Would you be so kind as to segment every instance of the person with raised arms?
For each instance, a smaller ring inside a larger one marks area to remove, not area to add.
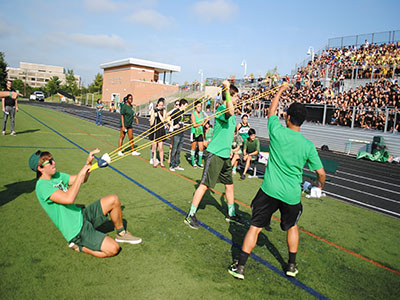
[[[307,161],[310,170],[316,170],[320,189],[324,186],[326,175],[317,152],[315,146],[300,133],[300,127],[306,118],[306,110],[303,104],[296,102],[292,103],[287,112],[286,122],[287,128],[282,126],[276,114],[281,95],[289,87],[285,82],[272,100],[268,113],[268,129],[270,140],[270,152],[263,182],[251,204],[252,212],[250,227],[244,239],[239,258],[235,260],[228,270],[231,275],[239,279],[244,279],[245,264],[257,241],[259,235],[263,228],[269,226],[272,215],[279,208],[281,215],[281,229],[287,232],[287,242],[289,254],[288,264],[285,271],[287,276],[295,277],[298,273],[296,258],[299,241],[299,233],[297,224],[302,213],[301,194],[302,170]]]
[[[185,224],[194,229],[199,229],[200,226],[195,215],[198,207],[205,193],[208,188],[213,188],[218,181],[225,185],[225,193],[228,204],[228,215],[225,221],[241,222],[240,217],[236,215],[234,203],[234,189],[232,177],[232,171],[230,155],[231,153],[231,147],[235,130],[236,124],[234,113],[234,105],[237,101],[238,95],[238,89],[226,80],[223,83],[226,90],[223,94],[223,98],[224,104],[218,107],[215,118],[214,135],[207,148],[209,153],[205,162],[200,184],[195,192],[190,209],[184,220]]]

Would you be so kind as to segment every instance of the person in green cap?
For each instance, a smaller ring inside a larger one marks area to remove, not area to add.
[[[37,174],[36,193],[37,197],[42,207],[67,241],[69,247],[78,252],[83,252],[101,258],[114,256],[119,252],[120,248],[119,243],[139,244],[142,240],[128,232],[123,224],[121,205],[119,198],[115,195],[110,195],[102,198],[92,203],[84,208],[79,208],[74,204],[82,184],[87,182],[94,157],[101,150],[97,149],[90,153],[85,164],[78,174],[71,175],[57,171],[55,161],[51,153],[47,152],[38,151],[32,154],[29,160],[29,167]],[[95,229],[109,220],[108,215],[115,227],[117,232],[115,240],[104,233]]]
[[[223,83],[226,90],[223,94],[223,98],[224,104],[218,107],[215,118],[214,135],[207,148],[208,154],[203,171],[202,178],[193,198],[191,207],[184,220],[185,224],[194,229],[198,229],[200,225],[195,215],[198,207],[205,193],[208,188],[213,188],[218,181],[225,185],[225,193],[228,204],[228,215],[225,220],[228,222],[241,222],[240,216],[236,216],[234,204],[234,190],[232,176],[232,171],[230,155],[232,143],[236,125],[236,121],[234,113],[234,106],[238,97],[238,89],[226,80]]]

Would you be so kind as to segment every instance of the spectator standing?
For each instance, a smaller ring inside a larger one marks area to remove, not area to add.
[[[152,147],[153,163],[153,167],[156,168],[158,164],[158,161],[156,157],[157,153],[157,147],[159,151],[160,160],[159,160],[161,167],[165,167],[163,163],[164,157],[163,146],[163,142],[165,139],[165,134],[166,134],[164,126],[167,118],[167,114],[164,108],[165,99],[161,98],[157,101],[156,108],[152,110],[150,117],[150,121],[151,131],[152,132],[149,137],[153,142]]]
[[[17,98],[12,98],[12,92],[16,92],[15,91],[12,87],[12,81],[7,79],[6,83],[6,87],[5,92],[9,92],[9,96],[3,98],[2,100],[3,120],[3,124],[2,135],[6,135],[6,128],[8,117],[10,117],[11,129],[11,135],[14,136],[16,135],[15,128],[15,113],[18,112],[18,103]]]
[[[240,124],[237,125],[237,129],[238,133],[241,137],[244,142],[249,136],[248,131],[249,131],[251,127],[249,123],[248,122],[248,115],[246,114],[244,114],[241,119],[242,120]]]
[[[174,132],[180,130],[180,132],[173,135],[172,139],[173,139],[171,154],[170,171],[180,170],[185,170],[180,165],[180,152],[182,148],[184,140],[184,132],[182,129],[184,125],[184,121],[183,119],[185,111],[189,102],[185,99],[181,99],[178,103],[178,107],[174,109],[171,113],[172,123],[171,127]]]
[[[191,124],[192,122],[191,131],[191,155],[192,165],[194,169],[198,166],[203,169],[202,161],[203,151],[203,143],[204,139],[203,134],[203,126],[205,123],[205,119],[202,110],[202,105],[201,101],[196,101],[194,106],[194,110],[191,115]],[[198,163],[196,166],[195,153],[196,149],[197,145],[199,149],[198,156]]]
[[[122,144],[126,134],[128,134],[129,141],[133,156],[137,156],[141,153],[134,151],[133,136],[133,121],[135,118],[138,125],[138,120],[136,116],[132,106],[133,100],[133,96],[129,93],[125,98],[127,99],[125,104],[122,104],[120,111],[120,136],[118,146],[119,150],[118,155],[120,156],[124,156],[124,153],[122,151]]]
[[[102,117],[102,113],[104,108],[104,104],[101,99],[98,99],[96,105],[96,125],[100,126],[99,125],[103,126]]]

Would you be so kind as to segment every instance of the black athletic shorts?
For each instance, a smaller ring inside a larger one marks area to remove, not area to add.
[[[193,142],[202,142],[204,141],[203,134],[202,134],[198,136],[196,138],[194,133],[191,133],[190,136],[190,141]]]
[[[262,228],[270,225],[271,218],[274,212],[279,209],[281,214],[281,229],[285,231],[296,225],[302,213],[302,206],[301,202],[295,205],[290,205],[284,202],[269,196],[263,192],[261,187],[253,200],[251,204],[252,211],[251,224],[256,227]]]

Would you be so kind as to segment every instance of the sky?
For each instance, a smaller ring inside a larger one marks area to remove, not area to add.
[[[280,75],[289,74],[296,64],[306,58],[309,45],[317,50],[326,45],[329,38],[383,31],[400,30],[400,1],[396,0],[296,1],[269,1],[209,0],[205,1],[185,0],[170,1],[148,0],[71,0],[65,1],[51,0],[16,0],[8,1],[0,0],[0,51],[5,53],[5,59],[10,67],[19,67],[19,61],[62,66],[81,76],[84,86],[90,84],[97,73],[103,73],[100,64],[130,57],[181,66],[181,72],[174,74],[172,80],[181,84],[187,81],[200,80],[199,70],[203,70],[204,77],[215,77],[226,78],[230,76],[243,77],[244,67],[240,65],[244,59],[247,64],[247,74],[264,75],[276,66]]]

